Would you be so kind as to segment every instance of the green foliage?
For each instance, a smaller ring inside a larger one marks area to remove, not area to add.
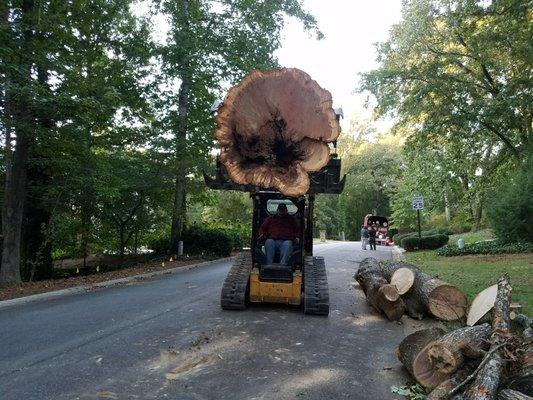
[[[194,225],[185,229],[183,233],[182,239],[184,243],[184,253],[188,255],[204,255],[224,257],[229,256],[234,249],[239,249],[250,244],[246,237],[237,228],[223,228],[219,227]],[[170,254],[169,247],[170,243],[167,236],[160,236],[152,239],[148,245],[156,254]]]
[[[345,134],[344,138],[339,142],[344,171],[347,175],[345,189],[338,199],[330,200],[337,211],[338,227],[337,231],[345,231],[348,240],[359,240],[361,227],[366,214],[374,214],[389,217],[390,213],[390,198],[395,189],[400,173],[401,161],[398,143],[393,137],[380,137],[377,143],[365,141],[359,138],[364,133],[356,131]],[[334,221],[335,217],[329,218]]]
[[[211,255],[225,257],[230,255],[232,250],[234,247],[234,236],[223,230],[219,229],[205,228],[196,226],[185,229],[183,234],[184,250],[185,254],[194,255]]]
[[[489,222],[496,237],[501,241],[506,243],[521,242],[533,242],[533,155],[523,167],[508,173],[507,179],[492,195],[487,207],[487,214]]]
[[[407,251],[437,249],[443,246],[448,243],[449,239],[448,235],[442,234],[433,234],[435,235],[422,236],[420,240],[417,236],[410,236],[403,238],[401,242],[401,246]]]
[[[492,254],[490,255],[499,254],[524,253],[533,252],[533,243],[529,242],[522,242],[506,243],[496,240],[491,241],[486,241],[469,244],[465,244],[463,248],[459,248],[454,244],[447,245],[437,250],[438,255],[447,257],[454,256],[484,254]]]
[[[403,20],[392,28],[389,39],[378,45],[378,68],[363,76],[361,90],[370,91],[377,98],[376,114],[394,116],[396,124],[392,130],[406,138],[403,154],[405,166],[402,170],[402,178],[392,198],[392,219],[396,227],[415,228],[416,214],[409,208],[412,195],[423,195],[426,200],[425,219],[435,213],[441,214],[446,206],[452,214],[467,213],[468,217],[453,227],[454,231],[480,227],[483,220],[483,209],[488,203],[487,192],[499,186],[504,171],[513,167],[513,160],[525,159],[532,132],[531,127],[533,95],[533,79],[531,57],[532,45],[528,2],[511,0],[480,2],[459,0],[452,3],[442,0],[410,0],[403,3]]]
[[[411,232],[400,234],[395,234],[393,237],[393,241],[396,245],[401,246],[402,246],[402,242],[404,238],[411,237],[418,237],[418,233],[417,231],[415,232]],[[430,229],[432,230],[423,230],[421,231],[421,235],[422,237],[426,236],[435,235],[440,233],[442,233],[435,229]]]
[[[410,400],[422,400],[426,399],[426,395],[424,389],[418,384],[414,385],[408,386],[392,386],[391,389],[392,393],[398,394]]]

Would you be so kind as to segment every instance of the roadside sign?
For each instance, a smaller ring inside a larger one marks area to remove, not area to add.
[[[412,206],[413,210],[423,210],[424,208],[424,200],[422,196],[414,196],[412,199]]]

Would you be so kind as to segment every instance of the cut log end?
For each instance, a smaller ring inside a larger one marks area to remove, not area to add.
[[[457,354],[456,354],[444,345],[438,343],[434,343],[428,350],[427,354],[431,363],[433,368],[444,374],[450,374],[456,371],[462,362],[462,358],[457,357]]]
[[[391,302],[393,302],[397,301],[400,297],[400,295],[395,285],[389,284],[385,284],[380,287],[379,291],[381,295],[385,297],[385,299]]]
[[[220,161],[224,164],[230,178],[238,184],[249,184],[267,188],[274,188],[289,196],[297,196],[306,193],[309,188],[309,172],[318,171],[329,162],[329,148],[327,144],[337,139],[340,132],[340,127],[332,107],[331,94],[322,88],[305,73],[297,69],[284,68],[263,72],[255,70],[229,91],[217,115],[217,128],[214,135],[221,147]]]
[[[457,287],[447,284],[443,284],[434,289],[429,296],[428,301],[428,308],[431,314],[442,320],[449,321],[460,319],[465,315],[467,304],[466,296]]]
[[[441,370],[434,368],[433,360],[429,356],[429,351],[432,344],[429,344],[421,350],[415,358],[413,364],[413,375],[420,384],[426,388],[433,389],[445,380],[449,378],[449,373],[444,372]]]
[[[396,286],[399,294],[402,295],[406,293],[410,290],[414,283],[416,275],[414,271],[408,268],[399,268],[392,274],[391,278],[390,283]]]

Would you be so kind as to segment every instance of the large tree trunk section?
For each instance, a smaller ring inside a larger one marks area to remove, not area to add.
[[[491,400],[496,399],[496,397],[505,361],[502,353],[503,349],[499,349],[491,354],[490,358],[481,368],[475,378],[467,393],[467,400]],[[504,344],[509,338],[510,323],[509,314],[511,286],[507,276],[501,276],[498,282],[498,291],[496,300],[493,311],[493,332],[491,338],[491,350]]]
[[[498,285],[496,284],[487,288],[482,291],[476,296],[472,302],[468,313],[467,320],[467,325],[472,326],[482,319],[494,306],[496,300],[497,292]]]
[[[284,68],[263,72],[254,70],[228,92],[223,104],[218,110],[215,136],[221,147],[220,161],[224,164],[230,178],[236,183],[256,185],[265,188],[274,188],[289,196],[298,196],[306,193],[310,185],[308,172],[317,171],[324,167],[329,161],[329,147],[327,143],[335,141],[340,133],[340,127],[333,110],[331,94],[322,88],[303,71],[291,68]]]
[[[413,309],[416,317],[423,310],[441,320],[450,321],[459,319],[463,317],[465,313],[467,304],[466,296],[456,287],[424,273],[417,266],[402,262],[396,262],[382,267],[386,277],[389,273],[391,278],[396,269],[405,268],[411,269],[415,274],[415,280],[411,290],[405,295],[411,306],[407,309],[410,316]]]
[[[427,388],[435,388],[444,381],[448,379],[461,367],[465,360],[465,357],[472,358],[480,358],[486,353],[482,350],[487,348],[488,339],[492,331],[490,325],[486,324],[481,326],[461,328],[448,333],[424,347],[417,356],[420,359],[425,361],[414,365],[412,374],[421,385]]]
[[[420,353],[428,344],[444,335],[444,330],[440,328],[431,328],[417,331],[405,337],[396,350],[396,354],[401,363],[405,366],[408,371],[414,376],[414,370],[415,366],[428,361],[424,360],[417,360],[417,358]]]
[[[500,400],[533,400],[533,397],[531,397],[522,393],[521,392],[510,389],[504,389],[499,392],[498,395],[497,399]]]
[[[377,310],[385,313],[389,320],[399,320],[404,313],[404,306],[403,301],[399,295],[396,287],[388,283],[382,274],[378,261],[372,258],[366,258],[360,263],[360,267],[355,276],[355,278],[362,287],[366,296],[368,303]]]

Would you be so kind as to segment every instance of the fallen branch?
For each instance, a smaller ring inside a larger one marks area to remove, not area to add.
[[[468,383],[476,377],[476,376],[489,360],[494,352],[505,346],[505,342],[492,348],[487,352],[485,356],[481,362],[472,374],[471,374],[459,384],[449,392],[449,396],[453,396],[455,394]]]

